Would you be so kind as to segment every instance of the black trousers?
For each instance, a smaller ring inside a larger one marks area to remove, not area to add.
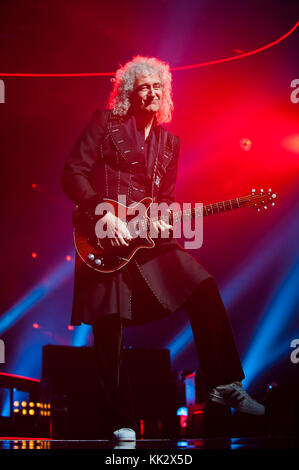
[[[244,375],[228,317],[217,286],[213,278],[209,278],[201,283],[185,303],[184,307],[189,318],[200,363],[200,371],[207,389],[215,386],[243,380]],[[123,325],[119,315],[108,315],[93,325],[94,343],[94,348],[98,370],[97,369],[98,380],[105,403],[104,407],[107,413],[107,429],[111,431],[124,427],[128,427],[138,430],[134,415],[134,407],[128,373],[123,350]]]

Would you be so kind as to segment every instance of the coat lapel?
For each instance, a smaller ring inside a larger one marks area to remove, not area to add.
[[[122,120],[112,120],[108,122],[108,131],[111,138],[117,150],[122,157],[125,163],[130,166],[139,165],[143,163],[143,154],[139,152],[137,147],[137,143],[132,137],[126,129],[126,128]]]
[[[124,161],[134,172],[138,167],[141,171],[141,167],[144,163],[144,154],[138,151],[136,140],[133,137],[127,130],[122,119],[113,118],[108,121],[108,131],[116,149],[122,157]],[[155,152],[156,157],[147,170],[147,174],[151,181],[152,197],[155,197],[159,189],[161,180],[165,174],[173,155],[173,139],[171,134],[167,130],[160,126],[158,126],[158,144],[156,145]]]

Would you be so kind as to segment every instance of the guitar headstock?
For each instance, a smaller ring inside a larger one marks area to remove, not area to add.
[[[249,194],[249,197],[248,206],[252,208],[257,210],[258,212],[272,208],[276,204],[277,194],[272,191],[272,189],[268,189],[267,192],[260,188],[259,192],[254,189],[253,188],[250,196]]]

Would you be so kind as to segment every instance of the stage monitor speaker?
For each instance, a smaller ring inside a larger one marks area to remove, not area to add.
[[[93,347],[79,347],[47,345],[43,347],[41,388],[43,399],[52,403],[52,417],[53,433],[55,438],[97,438],[102,435],[105,426],[101,419],[100,409],[104,399],[97,384],[96,375],[96,364]],[[125,359],[127,363],[131,384],[137,420],[151,418],[164,419],[176,413],[176,394],[175,385],[171,379],[171,367],[169,351],[165,349],[157,350],[136,349],[131,348],[124,348]]]

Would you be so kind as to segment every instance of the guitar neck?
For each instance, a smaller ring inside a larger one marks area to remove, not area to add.
[[[205,205],[203,206],[201,215],[205,216],[210,215],[216,214],[221,212],[225,212],[249,205],[250,200],[249,198],[245,196],[245,197],[236,198],[211,204]]]
[[[149,222],[160,220],[169,221],[169,223],[178,222],[182,220],[187,219],[217,214],[221,212],[227,212],[231,210],[238,209],[242,207],[248,206],[250,202],[250,197],[244,196],[245,197],[236,198],[214,203],[201,206],[181,211],[173,211],[170,217],[166,215],[151,218]]]

